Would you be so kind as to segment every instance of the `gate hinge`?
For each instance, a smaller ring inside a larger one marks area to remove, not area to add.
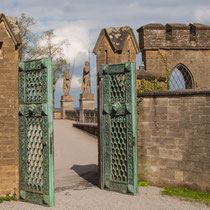
[[[135,137],[133,137],[133,146],[135,146]]]
[[[51,135],[50,140],[50,154],[53,154],[53,145],[54,147],[53,142],[53,135]]]

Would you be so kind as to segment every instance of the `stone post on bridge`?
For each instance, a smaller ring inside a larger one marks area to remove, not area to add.
[[[66,119],[66,116],[65,111],[68,110],[73,110],[74,108],[74,103],[73,96],[71,96],[69,95],[70,87],[70,78],[69,74],[70,70],[68,68],[64,74],[63,79],[63,89],[64,93],[62,97],[61,95],[61,117],[62,119]]]
[[[85,122],[85,114],[84,110],[94,110],[95,108],[95,103],[94,94],[92,93],[90,93],[90,70],[89,63],[87,60],[83,69],[83,79],[81,87],[82,91],[82,93],[80,95],[80,100],[79,98],[80,106],[80,122]]]

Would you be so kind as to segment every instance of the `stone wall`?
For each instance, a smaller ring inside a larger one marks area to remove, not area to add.
[[[150,73],[158,73],[165,77],[166,72],[165,69],[165,64],[163,60],[163,56],[167,61],[168,65],[168,69],[171,73],[177,65],[182,64],[190,71],[193,77],[194,87],[196,89],[209,88],[210,74],[210,26],[203,25],[199,24],[191,24],[188,26],[184,24],[168,24],[164,25],[160,24],[148,24],[138,29],[139,37],[139,46],[142,53],[142,60],[145,65],[145,70]]]
[[[18,142],[18,52],[16,47],[11,37],[6,28],[4,21],[0,21],[0,42],[2,42],[1,50],[0,63],[0,196],[4,196],[7,194],[14,195],[18,196],[18,181],[19,173],[18,169],[19,167]]]
[[[97,118],[98,120],[97,115],[98,117],[97,112],[96,110],[67,110],[65,111],[66,119],[71,120],[72,120],[85,123],[97,123]],[[84,118],[82,122],[82,117]]]
[[[84,131],[92,135],[97,136],[98,136],[99,129],[98,128],[98,124],[96,123],[75,123],[74,122],[73,127],[75,127]]]
[[[75,121],[79,121],[79,110],[66,110],[65,113],[66,119]]]
[[[190,91],[185,90],[181,91],[166,91],[152,92],[137,94],[140,100],[143,96],[143,101],[138,104],[138,169],[139,179],[147,181],[152,185],[162,186],[182,187],[180,186],[188,187],[194,190],[198,190],[206,192],[210,192],[210,184],[209,180],[210,174],[210,90],[202,91]]]
[[[55,109],[53,113],[54,120],[55,119],[62,119],[62,116],[61,109]]]

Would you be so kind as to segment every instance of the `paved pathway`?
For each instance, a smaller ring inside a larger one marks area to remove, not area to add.
[[[210,209],[210,208],[200,204],[182,201],[177,199],[160,195],[161,188],[153,187],[143,187],[139,188],[139,195],[135,196],[131,196],[99,189],[96,185],[97,181],[97,139],[76,128],[72,128],[72,122],[65,120],[54,120],[55,134],[55,189],[56,193],[55,194],[56,206],[49,208],[54,210],[66,210],[71,209],[75,210],[79,209],[84,210],[143,210],[197,210]],[[50,209],[46,207],[18,201],[19,202],[5,202],[0,205],[0,210],[8,210],[12,209],[19,210],[29,210]]]

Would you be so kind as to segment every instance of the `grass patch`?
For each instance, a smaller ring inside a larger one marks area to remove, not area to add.
[[[17,198],[12,196],[7,196],[3,197],[0,197],[0,203],[2,203],[4,201],[17,201]]]
[[[160,192],[164,195],[173,196],[175,196],[183,200],[192,201],[194,201],[206,204],[206,205],[210,205],[210,194],[208,193],[204,193],[197,191],[192,191],[185,188],[175,188],[165,187],[163,191]]]
[[[146,187],[150,185],[146,182],[140,181],[138,184],[138,186],[142,186]]]

